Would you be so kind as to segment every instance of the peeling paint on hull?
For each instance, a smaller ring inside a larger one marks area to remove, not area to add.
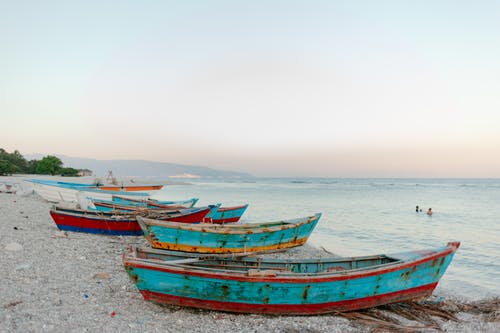
[[[60,230],[91,233],[114,235],[142,235],[143,233],[135,218],[127,220],[128,219],[115,220],[99,218],[95,218],[80,216],[76,216],[69,214],[62,214],[51,210],[50,214],[57,226]]]
[[[226,223],[233,223],[238,222],[246,210],[248,206],[248,204],[242,206],[228,207],[219,207],[212,216],[206,218],[204,222],[209,223],[215,223],[219,224]]]
[[[150,208],[165,208],[165,206],[181,206],[189,208],[194,206],[198,200],[198,198],[193,198],[185,200],[169,201],[160,201],[152,199],[143,200],[126,198],[121,196],[113,196],[112,201],[118,204],[129,205],[133,205]]]
[[[133,212],[142,211],[146,209],[159,210],[175,210],[186,209],[189,207],[181,205],[184,203],[190,203],[193,201],[179,201],[177,205],[164,205],[148,203],[139,204],[137,200],[136,203],[132,203],[133,201],[120,198],[112,201],[104,200],[91,200],[93,205],[97,211],[106,212],[117,211],[121,211],[129,213]],[[248,206],[248,205],[229,207],[219,207],[219,205],[213,205],[211,212],[199,220],[191,222],[200,222],[221,224],[226,223],[233,223],[238,222]]]
[[[342,258],[298,260],[286,260],[251,258],[244,257],[238,259],[211,257],[190,258],[182,260],[161,259],[161,251],[157,252],[155,261],[148,260],[146,255],[137,256],[135,250],[124,254],[124,265],[127,271],[146,300],[169,304],[232,312],[249,313],[308,315],[362,309],[397,302],[423,298],[431,295],[452,259],[459,245],[457,241],[443,247],[428,251],[413,251],[396,254],[354,258]]]
[[[330,313],[335,312],[343,312],[369,308],[391,303],[407,301],[429,297],[437,285],[437,282],[431,284],[402,291],[367,297],[358,299],[341,301],[318,304],[312,304],[305,306],[302,304],[252,304],[233,302],[222,302],[174,296],[144,290],[140,290],[145,300],[166,304],[189,307],[199,308],[229,312],[248,313],[283,315],[313,315]]]
[[[153,247],[163,249],[170,250],[187,252],[210,253],[216,254],[221,253],[231,253],[254,252],[260,252],[277,250],[300,246],[306,243],[308,237],[304,238],[267,246],[257,246],[247,247],[242,249],[241,247],[235,248],[230,248],[226,247],[222,248],[217,248],[205,246],[192,246],[180,244],[163,242],[156,241],[147,236],[146,238]]]
[[[137,217],[139,223],[148,242],[155,248],[169,249],[188,252],[207,253],[246,253],[258,251],[269,251],[299,246],[305,243],[319,221],[321,214],[297,219],[275,222],[219,225],[206,223],[188,226],[179,224]]]
[[[96,212],[74,209],[55,208],[50,210],[50,214],[57,226],[61,230],[99,234],[116,235],[143,235],[143,232],[134,215],[116,215],[109,213]],[[173,211],[171,215],[165,214],[165,219],[169,219],[178,223],[196,223],[203,219],[211,208],[190,209],[193,213],[184,214]]]

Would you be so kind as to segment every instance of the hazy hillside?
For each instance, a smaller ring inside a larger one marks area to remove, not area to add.
[[[246,173],[214,169],[201,166],[187,165],[139,160],[100,160],[94,159],[73,157],[61,155],[56,155],[63,162],[65,167],[71,167],[79,169],[88,169],[93,171],[95,176],[107,176],[108,170],[112,170],[115,176],[159,177],[162,178],[186,174],[204,177],[248,177],[252,175]],[[45,155],[39,154],[24,155],[27,160],[36,159],[40,159]]]

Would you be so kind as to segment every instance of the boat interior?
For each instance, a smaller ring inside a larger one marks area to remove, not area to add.
[[[400,260],[383,255],[378,255],[358,257],[340,258],[294,259],[276,259],[272,258],[266,259],[252,255],[250,256],[242,254],[236,255],[222,255],[188,254],[172,251],[159,250],[147,248],[136,248],[134,251],[134,256],[142,261],[157,265],[181,265],[195,269],[238,272],[257,275],[268,275],[265,271],[282,274],[330,274],[334,272],[344,272],[382,267],[400,262]]]

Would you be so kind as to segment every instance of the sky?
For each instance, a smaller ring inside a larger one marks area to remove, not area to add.
[[[319,177],[500,177],[500,1],[494,1],[176,1],[0,1],[0,147],[10,152],[54,154],[101,159],[137,159],[206,166],[218,169],[247,172],[256,176]]]

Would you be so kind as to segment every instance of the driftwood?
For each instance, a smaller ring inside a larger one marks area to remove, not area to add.
[[[495,298],[463,303],[453,303],[456,312],[465,312],[478,315],[484,315],[486,321],[493,322],[500,322],[500,297],[495,297]]]
[[[362,325],[367,326],[371,332],[403,332],[407,333],[426,332],[430,330],[438,331],[442,331],[439,321],[461,321],[454,315],[461,312],[465,312],[477,315],[483,315],[486,321],[500,321],[500,298],[494,298],[492,299],[469,302],[462,302],[454,300],[450,300],[435,302],[430,301],[408,302],[391,304],[369,309],[357,311],[341,313],[336,314],[340,316]],[[403,318],[411,322],[410,324],[402,321]]]

